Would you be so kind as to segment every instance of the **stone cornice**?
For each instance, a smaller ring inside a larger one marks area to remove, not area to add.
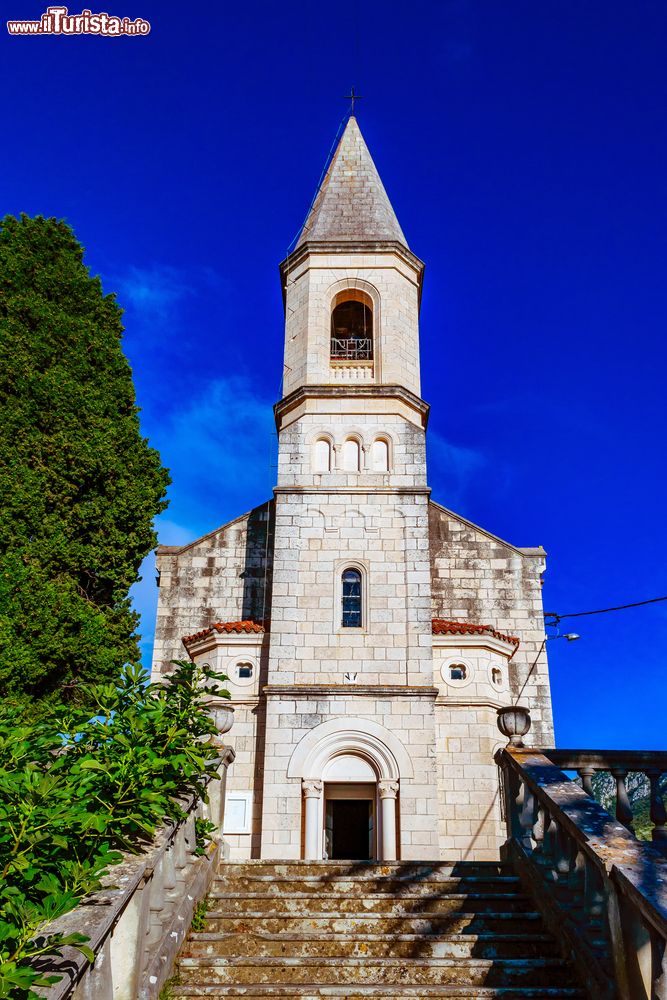
[[[478,697],[460,697],[439,695],[436,699],[436,706],[441,707],[456,708],[487,707],[496,710],[507,704],[507,701]]]
[[[289,494],[305,495],[303,494],[338,495],[421,495],[430,496],[431,491],[430,487],[391,487],[361,486],[357,487],[347,486],[343,487],[315,486],[310,487],[291,485],[289,486],[276,486],[273,491],[274,495]]]
[[[284,300],[285,296],[285,278],[288,273],[300,265],[307,258],[315,254],[333,254],[348,255],[356,253],[367,254],[392,253],[404,260],[416,273],[421,295],[421,289],[425,267],[425,263],[403,244],[397,241],[381,240],[358,240],[354,241],[306,241],[284,259],[279,266]]]
[[[390,697],[419,698],[435,700],[438,695],[438,689],[434,687],[410,685],[398,685],[378,684],[374,685],[354,684],[269,684],[264,687],[262,693],[268,697],[283,698],[310,698],[324,696],[338,696],[342,695],[357,697]]]
[[[487,634],[439,634],[433,633],[433,649],[474,649],[485,648],[511,659],[514,655],[518,647],[514,644],[494,636]]]
[[[343,397],[365,400],[372,399],[397,399],[419,415],[421,425],[425,429],[428,423],[429,404],[405,387],[398,385],[351,385],[315,384],[301,386],[274,405],[274,413],[277,430],[280,430],[283,417],[307,399],[326,399],[339,400]]]
[[[220,647],[231,648],[252,646],[258,648],[269,642],[269,633],[222,633],[212,630],[210,634],[197,640],[184,644],[190,655],[196,656]]]

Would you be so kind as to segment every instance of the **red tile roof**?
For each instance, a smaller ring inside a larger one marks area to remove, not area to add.
[[[498,639],[519,646],[520,639],[504,634],[489,625],[439,619],[432,619],[432,631],[434,635],[491,635]],[[266,630],[264,626],[251,620],[234,622],[216,623],[209,627],[191,635],[183,637],[183,642],[187,645],[203,639],[213,634],[214,630],[220,634],[264,634]]]
[[[518,646],[520,642],[518,638],[504,634],[498,631],[493,627],[489,625],[452,621],[440,619],[433,619],[432,624],[432,631],[434,635],[481,635],[488,634],[498,639],[509,643]]]
[[[236,622],[216,623],[209,627],[191,635],[183,637],[182,641],[186,645],[203,639],[211,635],[215,631],[221,634],[262,634],[266,631],[265,626],[250,620]]]

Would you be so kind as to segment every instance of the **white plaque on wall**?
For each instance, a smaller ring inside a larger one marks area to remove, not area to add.
[[[233,791],[227,791],[224,819],[223,833],[230,834],[251,834],[252,802],[252,791]]]

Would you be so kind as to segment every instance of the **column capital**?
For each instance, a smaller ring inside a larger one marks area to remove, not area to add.
[[[383,779],[378,782],[378,790],[381,799],[389,798],[396,799],[399,787],[399,781],[388,779]]]
[[[321,780],[313,779],[302,779],[302,791],[305,798],[318,798],[321,796],[323,788],[323,783]]]

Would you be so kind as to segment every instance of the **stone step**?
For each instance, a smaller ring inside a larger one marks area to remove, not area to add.
[[[302,877],[238,875],[215,879],[211,887],[211,892],[236,893],[250,893],[261,892],[279,895],[298,893],[303,894],[331,894],[362,895],[372,893],[394,894],[398,896],[407,895],[476,891],[493,892],[508,892],[520,889],[520,880],[517,876],[503,875],[467,875],[459,877],[439,874],[429,874],[423,877],[416,875],[408,877],[377,876],[373,878],[367,875],[362,877],[336,875],[326,879],[315,876]]]
[[[218,871],[220,879],[238,876],[299,877],[311,877],[327,879],[337,875],[345,877],[362,878],[367,877],[373,879],[379,876],[396,877],[434,876],[455,877],[478,875],[515,875],[511,864],[492,861],[487,862],[435,861],[413,862],[367,862],[313,861],[275,862],[263,860],[250,860],[242,862],[221,862]]]
[[[571,966],[558,955],[558,949],[510,866],[494,862],[398,862],[394,863],[253,861],[222,864],[209,896],[205,932],[190,933],[179,959],[179,984],[172,989],[172,997],[244,997],[253,1000],[318,1000],[326,997],[350,1000],[426,1000],[430,997],[457,997],[461,1000],[542,1000],[586,997],[574,978]]]
[[[222,1000],[243,997],[255,1000],[319,1000],[323,998],[333,998],[339,1000],[427,1000],[431,998],[455,998],[459,1000],[587,1000],[586,992],[577,987],[476,987],[472,992],[469,987],[453,986],[434,986],[424,985],[412,988],[408,986],[355,987],[353,993],[348,986],[320,986],[309,984],[298,987],[290,986],[250,986],[234,987],[174,985],[169,994],[175,1000],[188,997],[213,997]]]
[[[419,959],[387,958],[380,959],[350,958],[343,960],[332,958],[227,958],[213,957],[183,957],[179,962],[179,972],[182,984],[203,986],[280,985],[350,985],[356,988],[361,984],[394,986],[455,985],[470,987],[485,986],[574,986],[572,970],[564,960],[559,958],[503,959],[457,959],[441,958]]]
[[[389,915],[450,913],[463,910],[480,912],[490,908],[521,912],[531,908],[527,897],[517,892],[494,892],[434,893],[397,898],[384,893],[334,894],[285,893],[278,895],[268,892],[228,892],[212,891],[208,896],[211,907],[225,910],[229,913],[243,914],[248,910],[259,912],[271,911],[300,917],[331,911],[333,906],[340,915],[374,912]]]
[[[328,912],[321,912],[313,916],[296,916],[274,911],[247,911],[242,914],[232,913],[222,909],[210,909],[206,916],[206,928],[208,932],[252,934],[262,931],[273,934],[322,932],[330,934],[389,934],[412,933],[424,936],[435,934],[473,933],[533,933],[542,927],[540,913],[530,910],[516,912],[491,909],[475,912],[464,909],[453,913],[429,914],[400,911],[390,916],[379,913],[361,913],[342,916],[335,907]]]
[[[420,958],[522,958],[555,957],[559,955],[555,942],[548,934],[501,934],[493,933],[471,934],[432,934],[427,936],[419,933],[375,934],[315,932],[310,934],[281,932],[271,933],[262,930],[254,933],[191,933],[182,953],[182,957],[232,957],[242,955],[248,957],[310,957],[323,956],[329,958],[367,957]]]

